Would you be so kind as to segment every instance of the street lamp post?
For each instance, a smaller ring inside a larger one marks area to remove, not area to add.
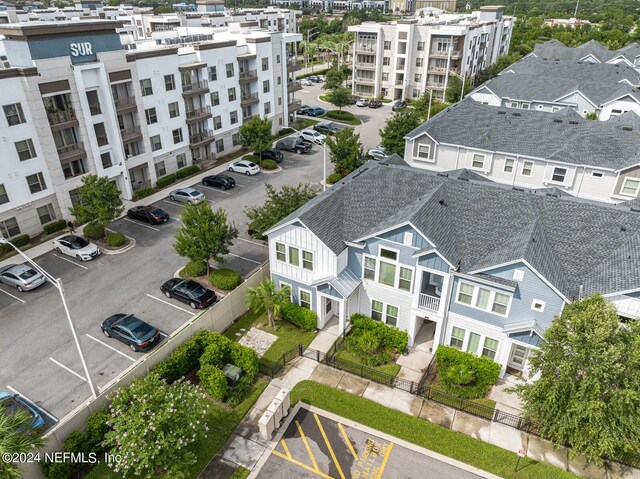
[[[323,150],[323,180],[324,178],[323,187],[323,191],[326,191],[327,169],[327,158],[326,143],[323,143],[319,146],[322,146]],[[291,129],[300,135],[302,134],[299,130],[290,127]]]
[[[61,279],[59,278],[54,278],[18,248],[6,239],[0,236],[0,244],[5,244],[10,246],[33,267],[45,277],[59,292],[62,302],[72,333],[80,358],[86,377],[87,382],[91,390],[92,398],[95,399],[98,394],[97,388],[89,372],[81,346],[78,339],[77,333],[68,308]]]
[[[310,39],[310,33],[315,30],[319,30],[319,27],[315,27],[308,30],[307,31],[307,47],[305,50],[305,59],[306,57],[305,72],[308,68],[309,58],[308,49],[309,51]]]

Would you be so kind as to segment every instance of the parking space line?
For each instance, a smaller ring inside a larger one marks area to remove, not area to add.
[[[319,472],[319,470],[318,465],[312,452],[306,437],[304,433],[298,420],[295,421],[295,422],[306,449],[310,457],[312,463],[314,467],[314,472]]]
[[[59,422],[59,419],[54,416],[47,411],[40,407],[37,403],[18,391],[14,388],[9,385],[7,385],[7,389],[8,389],[15,394],[17,394],[38,407],[38,410],[45,414],[46,415],[55,422]]]
[[[273,450],[273,454],[286,460],[298,466],[315,474],[324,479],[335,479],[330,476],[321,472],[320,470],[315,470],[311,467],[292,458],[290,458],[276,450]]]
[[[91,339],[101,344],[115,352],[123,356],[133,362],[137,360],[133,358],[122,352],[102,341],[94,337],[87,333],[85,335]]]
[[[214,191],[215,192],[227,195],[231,195],[231,193],[218,189],[220,188],[215,188],[203,185],[199,185],[199,187]]]
[[[56,360],[50,357],[49,359],[54,363],[66,370],[77,377],[87,383],[87,379],[82,376],[69,368]]]
[[[322,425],[317,414],[314,412],[314,417],[323,438],[327,446],[331,456],[336,466],[341,479],[345,479],[345,476],[329,441]]]
[[[128,218],[123,218],[123,220],[137,225],[140,226],[157,231],[160,231],[160,229],[152,227],[152,226],[144,224],[140,222],[134,221]]]
[[[256,241],[245,239],[240,237],[236,238],[236,239],[249,243],[257,245],[262,247],[266,247],[268,246],[264,244]]]
[[[27,302],[10,293],[0,288],[0,292],[2,292],[11,297],[23,303],[23,304]]]
[[[252,259],[230,253],[227,254],[230,256],[235,257],[257,264],[262,264],[261,262],[253,260]]]
[[[196,314],[192,312],[175,305],[156,297],[149,294],[146,294],[148,297],[156,300],[170,306],[189,314],[193,316]]]
[[[381,464],[379,473],[377,477],[377,479],[381,479],[385,468],[393,447],[394,443],[390,442],[389,441],[389,446],[386,452],[386,454]]]
[[[88,270],[89,268],[79,264],[67,258],[65,258],[55,253],[52,255],[60,259],[68,262],[75,265],[75,266]]]
[[[236,182],[236,186],[238,187],[245,188],[246,186],[247,185],[243,185]]]
[[[284,439],[283,437],[281,440],[281,443],[286,454],[289,458],[292,458],[292,456]]]
[[[257,182],[261,181],[255,178],[254,179],[252,175],[244,175],[239,173],[231,172],[234,176],[233,175],[234,180],[238,174],[240,178],[253,181],[256,182]]]
[[[344,429],[343,425],[341,423],[337,423],[340,431],[347,445],[355,460],[358,462],[359,458],[357,454],[354,449],[352,444]]]

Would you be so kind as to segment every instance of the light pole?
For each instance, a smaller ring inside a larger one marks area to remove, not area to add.
[[[305,60],[306,58],[305,70],[307,70],[308,69],[309,57],[308,51],[310,47],[310,33],[315,30],[319,30],[319,27],[315,27],[308,30],[307,31],[307,47],[305,50]]]
[[[87,366],[81,346],[79,342],[75,327],[68,308],[65,297],[62,282],[60,278],[54,278],[19,249],[6,239],[0,236],[0,244],[5,244],[10,246],[32,266],[39,272],[57,289],[60,294],[62,302],[72,333],[81,361],[86,377],[88,383],[91,390],[92,398],[95,399],[98,394],[97,388],[92,379]]]
[[[453,75],[462,80],[462,86],[461,90],[460,101],[462,101],[464,97],[464,90],[466,78],[466,75],[460,75],[456,73],[453,71],[449,71],[450,74]],[[446,92],[445,90],[445,94],[446,96]]]
[[[327,169],[327,158],[326,143],[323,142],[323,143],[319,145],[323,148],[323,177],[324,181],[323,186],[323,191],[326,191]],[[299,130],[290,127],[291,129],[297,133],[302,136],[301,132]]]

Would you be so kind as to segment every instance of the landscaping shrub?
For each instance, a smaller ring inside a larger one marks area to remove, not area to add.
[[[343,178],[341,174],[337,173],[333,173],[329,175],[326,180],[328,184],[334,184],[341,180]]]
[[[274,170],[278,168],[277,164],[274,160],[266,159],[262,161],[261,166],[263,169],[268,170]]]
[[[351,113],[346,111],[332,111],[334,110],[326,112],[326,117],[337,120],[350,121],[354,120],[355,116]]]
[[[83,229],[83,232],[86,237],[90,239],[97,240],[104,238],[105,234],[105,230],[104,226],[96,222],[92,222],[87,224]]]
[[[19,248],[28,244],[30,240],[30,238],[28,234],[22,234],[18,236],[17,236],[10,240],[11,244]],[[9,245],[3,245],[1,246],[6,246],[6,251],[11,251],[13,248]]]
[[[203,353],[200,357],[200,362],[201,368],[207,365],[218,367],[221,367],[230,360],[233,345],[236,344],[225,336],[216,333],[216,336],[209,339]]]
[[[134,201],[136,201],[146,197],[149,196],[155,192],[154,188],[150,187],[146,187],[138,190],[134,192],[133,197]]]
[[[249,154],[250,155],[245,155],[242,159],[246,161],[255,162],[253,163],[259,164],[260,162],[260,157],[255,155]]]
[[[282,318],[300,328],[309,331],[314,331],[317,327],[318,316],[315,312],[293,303],[288,303],[281,308]]]
[[[193,277],[198,277],[206,274],[207,270],[207,264],[203,261],[189,261],[185,266],[183,270],[186,275]]]
[[[178,170],[175,174],[176,178],[178,179],[182,179],[192,175],[198,172],[199,170],[198,166],[196,165],[191,165]]]
[[[203,354],[207,346],[216,340],[219,334],[208,330],[201,330],[193,337],[180,346],[176,348],[172,354],[164,361],[158,364],[154,369],[164,381],[171,383],[186,375],[191,371],[198,367],[200,358]]]
[[[350,318],[352,329],[346,340],[347,349],[354,354],[365,364],[371,366],[378,366],[390,362],[393,358],[393,352],[400,353],[406,348],[408,339],[408,334],[393,327],[388,326],[381,322],[372,320],[370,317],[358,314],[353,314]]]
[[[483,397],[487,392],[489,387],[496,383],[501,370],[501,366],[488,358],[476,356],[470,353],[464,352],[452,347],[444,346],[439,346],[435,355],[439,379],[442,386],[445,391],[457,397],[470,399]]]
[[[63,229],[67,226],[67,222],[63,219],[61,219],[49,223],[43,226],[43,230],[45,234],[50,234],[59,231]]]
[[[73,463],[64,461],[65,462],[41,462],[41,469],[44,475],[49,479],[67,479],[71,478],[74,473],[73,468]]]
[[[110,414],[106,408],[103,408],[90,415],[86,422],[85,431],[85,440],[89,450],[98,453],[106,450],[102,444],[107,433],[111,429],[107,423],[110,418]]]
[[[245,398],[252,388],[254,383],[255,376],[250,376],[244,373],[230,391],[227,398],[227,402],[230,406],[234,407],[241,403]]]
[[[165,187],[173,183],[177,180],[176,174],[175,173],[163,177],[158,179],[156,185],[157,188],[160,189]]]
[[[198,373],[202,387],[215,399],[219,401],[224,401],[227,397],[229,390],[226,376],[222,370],[215,366],[207,363],[206,365],[202,366]]]
[[[119,232],[112,232],[114,233],[109,233],[107,236],[107,244],[112,247],[118,247],[122,246],[126,243],[126,239],[125,235]]]
[[[253,379],[259,371],[259,359],[255,350],[235,342],[231,342],[230,355],[230,362],[243,370],[244,375],[249,376]]]
[[[212,285],[217,288],[224,290],[232,290],[241,284],[242,280],[241,275],[237,272],[230,269],[225,268],[221,268],[214,271],[210,274],[209,279]]]
[[[396,352],[401,353],[406,348],[408,341],[408,333],[387,325],[379,321],[375,321],[366,316],[358,314],[353,314],[350,318],[352,328],[352,332],[360,330],[373,330],[380,336],[382,345],[396,350]]]
[[[286,136],[294,132],[295,131],[291,128],[284,128],[279,131],[278,136]]]
[[[83,431],[77,430],[73,430],[69,435],[64,441],[64,449],[65,451],[77,454],[80,453],[86,453],[93,452],[88,446],[86,442],[86,437]]]
[[[9,252],[13,250],[13,249],[10,245],[6,244],[0,244],[0,254],[8,253]]]

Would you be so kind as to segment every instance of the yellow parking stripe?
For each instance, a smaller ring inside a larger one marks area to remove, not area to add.
[[[314,416],[321,433],[328,448],[332,458],[337,468],[340,475],[341,479],[346,479],[343,472],[333,450],[324,430],[320,422],[318,415],[314,412]]]
[[[281,443],[286,454],[289,458],[292,458],[291,454],[286,443],[284,439],[281,439]]]
[[[393,443],[389,443],[389,446],[380,468],[380,471],[378,475],[377,479],[381,479],[388,460],[393,446]]]
[[[288,457],[278,451],[273,450],[273,454],[274,454],[298,466],[315,474],[324,479],[335,479],[328,475],[318,470],[315,470],[309,466],[298,461],[290,457]]]
[[[355,451],[352,444],[349,439],[341,423],[337,423],[340,430],[351,453],[356,461],[358,460],[358,456]]]
[[[305,435],[301,427],[300,423],[296,420],[295,422],[304,444],[306,448],[311,460],[314,467],[314,472],[319,472],[319,469],[317,463],[309,445]]]

